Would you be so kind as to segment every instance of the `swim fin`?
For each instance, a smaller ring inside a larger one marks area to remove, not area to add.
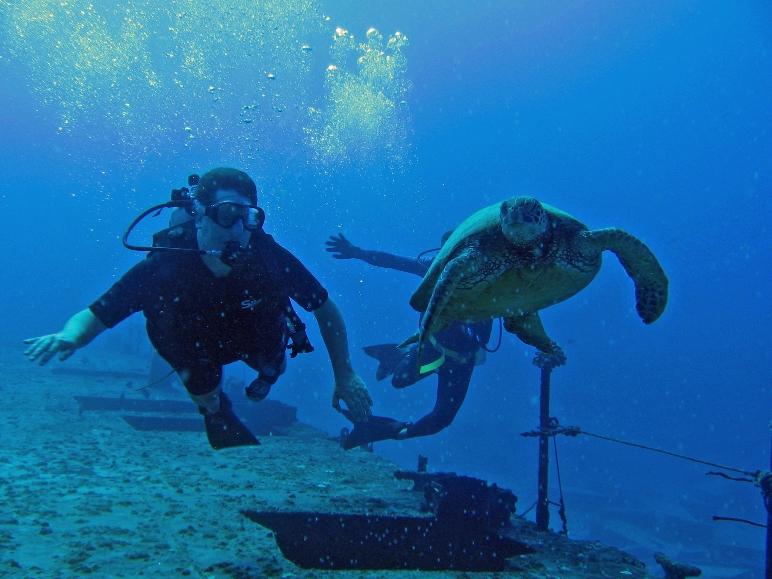
[[[398,348],[397,344],[382,344],[363,347],[363,349],[366,354],[376,359],[379,363],[376,373],[376,378],[379,382],[389,375],[393,374],[395,370],[405,355],[405,350]]]
[[[341,446],[344,450],[348,450],[374,442],[389,439],[395,439],[400,431],[406,426],[406,423],[388,417],[374,416],[370,416],[366,421],[355,423],[353,429],[349,432],[341,436],[340,442]]]
[[[259,441],[251,432],[238,418],[233,412],[231,401],[222,391],[219,395],[220,401],[220,409],[213,414],[203,409],[199,410],[204,416],[207,437],[212,448],[216,450],[239,446],[260,445]]]
[[[446,359],[445,350],[436,340],[434,336],[430,336],[426,343],[419,347],[418,354],[419,375],[426,375],[440,368],[445,363]]]

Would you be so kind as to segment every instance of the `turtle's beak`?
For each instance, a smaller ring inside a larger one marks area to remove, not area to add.
[[[537,240],[546,230],[542,206],[535,200],[528,199],[529,203],[522,202],[518,199],[513,203],[504,203],[501,208],[501,226],[503,234],[513,244],[519,246],[527,246]]]
[[[506,238],[513,244],[519,246],[524,246],[532,244],[535,241],[544,233],[544,229],[540,224],[528,222],[520,219],[511,219],[506,221],[502,221],[502,231]]]

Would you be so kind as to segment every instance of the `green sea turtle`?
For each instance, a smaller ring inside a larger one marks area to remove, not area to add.
[[[455,320],[467,322],[503,317],[505,329],[527,344],[535,346],[556,365],[565,361],[561,348],[547,336],[539,316],[539,310],[568,299],[588,285],[600,269],[602,252],[608,250],[615,254],[635,284],[637,312],[646,325],[653,322],[663,313],[667,299],[668,280],[656,257],[644,243],[623,230],[610,228],[591,231],[575,218],[532,197],[516,197],[484,208],[463,221],[444,244],[410,301],[412,308],[424,313],[419,333],[404,343],[418,340],[420,353],[431,336]]]

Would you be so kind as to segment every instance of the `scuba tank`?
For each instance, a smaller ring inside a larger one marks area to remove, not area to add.
[[[195,247],[195,233],[193,204],[195,194],[199,181],[199,175],[193,174],[188,177],[188,187],[173,189],[171,193],[171,200],[151,207],[139,214],[130,224],[125,231],[122,240],[124,247],[131,250],[148,252],[159,251],[193,251],[199,254],[209,253]],[[173,208],[174,211],[170,220],[170,226],[154,234],[152,246],[136,245],[129,243],[129,237],[136,226],[150,214],[159,215],[166,208]]]
[[[188,187],[183,187],[179,189],[172,189],[170,201],[181,204],[175,208],[170,217],[169,227],[153,234],[153,247],[195,247],[195,234],[193,204],[199,184],[199,175],[193,174],[188,177]]]

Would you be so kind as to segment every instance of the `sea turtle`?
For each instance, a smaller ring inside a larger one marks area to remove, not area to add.
[[[409,302],[413,308],[423,313],[419,333],[404,344],[418,340],[420,353],[431,337],[453,320],[468,322],[503,316],[505,329],[552,358],[555,365],[565,361],[561,348],[546,335],[538,311],[567,299],[588,285],[600,269],[602,252],[608,250],[615,254],[635,284],[637,312],[645,324],[652,323],[661,315],[666,305],[668,280],[657,259],[646,245],[625,231],[610,228],[591,231],[575,218],[532,197],[515,197],[482,209],[461,223],[444,244]]]

